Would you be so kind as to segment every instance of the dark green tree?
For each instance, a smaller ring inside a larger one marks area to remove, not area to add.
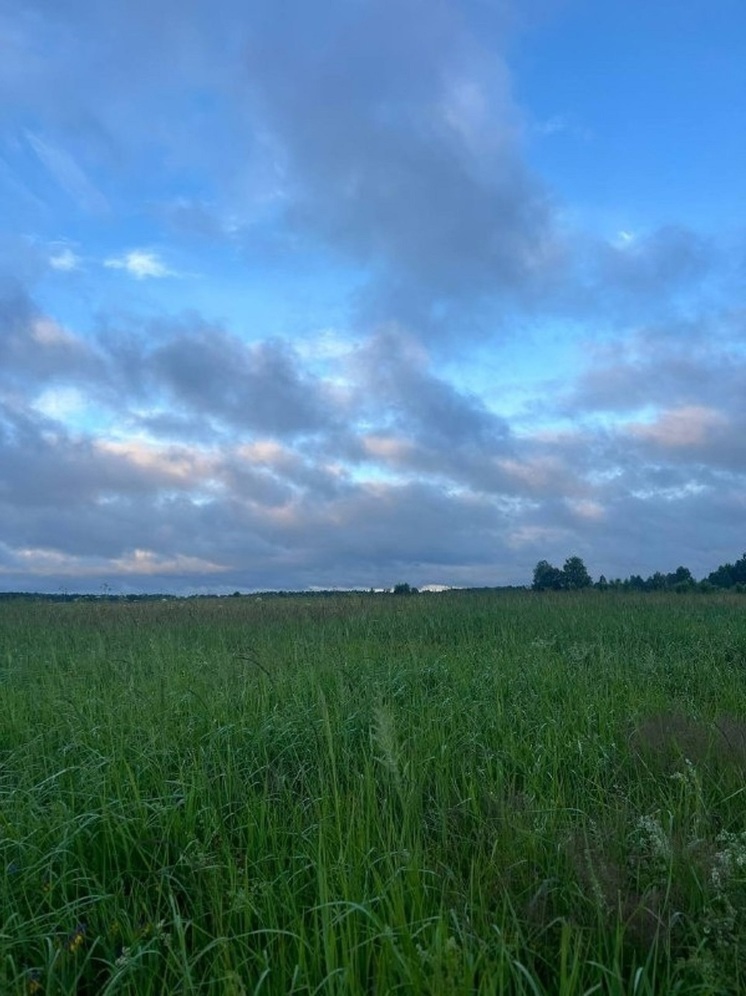
[[[680,566],[673,572],[669,573],[666,577],[667,587],[678,592],[682,592],[690,589],[694,587],[696,583],[694,578],[690,570],[684,566]]]
[[[393,589],[393,594],[398,595],[406,595],[418,593],[418,589],[407,583],[397,583]]]
[[[711,572],[707,579],[710,584],[720,588],[731,588],[738,584],[746,584],[746,552],[735,564],[727,563],[719,566],[715,571]]]
[[[536,591],[553,590],[561,590],[564,586],[564,577],[562,571],[545,560],[541,560],[536,565],[534,569],[533,576],[532,589]]]
[[[588,572],[582,559],[577,556],[572,556],[567,559],[562,572],[565,588],[575,590],[586,588],[592,585],[592,580]]]

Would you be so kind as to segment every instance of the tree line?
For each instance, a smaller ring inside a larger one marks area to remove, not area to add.
[[[645,579],[637,573],[624,579],[618,578],[608,580],[603,574],[594,583],[581,557],[570,556],[561,569],[544,560],[539,561],[534,568],[532,587],[534,591],[559,590],[579,590],[593,587],[601,590],[648,591],[670,591],[683,592],[695,590],[704,591],[722,589],[732,589],[746,594],[746,552],[736,562],[721,565],[698,582],[687,567],[679,566],[675,571],[668,573],[657,571]]]

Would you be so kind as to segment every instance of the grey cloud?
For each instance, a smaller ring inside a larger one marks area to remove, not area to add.
[[[154,350],[147,363],[159,384],[169,389],[177,405],[223,420],[234,426],[282,435],[310,433],[333,424],[336,416],[321,385],[301,369],[299,362],[290,347],[278,341],[268,341],[248,345],[221,330],[204,327],[181,333]]]
[[[566,413],[629,411],[651,404],[666,407],[700,404],[713,405],[731,412],[741,411],[746,392],[746,355],[743,350],[746,315],[743,311],[713,309],[704,317],[644,325],[631,333],[615,337],[589,349],[585,368],[580,371],[577,380],[560,399],[558,409]]]
[[[230,494],[256,507],[291,505],[301,495],[311,495],[316,502],[331,500],[346,492],[350,488],[346,476],[325,465],[318,453],[308,456],[303,452],[304,447],[283,450],[265,455],[252,452],[250,447],[245,451],[240,448],[228,453],[221,462],[220,475]]]
[[[283,436],[302,435],[331,429],[340,422],[339,402],[322,380],[308,372],[290,345],[278,340],[264,340],[249,344],[195,315],[176,321],[161,321],[127,327],[104,322],[95,338],[85,339],[63,329],[43,313],[20,286],[10,283],[0,295],[0,389],[29,392],[71,386],[79,388],[91,400],[118,414],[119,419],[150,428],[171,438],[218,439],[229,430],[255,431]],[[164,395],[169,395],[170,406],[164,411]]]
[[[608,508],[609,521],[614,527],[597,530],[592,541],[594,560],[608,576],[610,570],[623,576],[632,573],[648,575],[657,570],[672,571],[680,564],[690,567],[696,576],[702,577],[727,560],[733,560],[741,548],[738,523],[744,520],[743,490],[734,486],[698,492],[681,492],[675,497],[668,498],[620,495]],[[698,524],[698,528],[692,529],[693,522]]]
[[[120,383],[121,408],[172,392],[171,420],[177,427],[200,417],[212,425],[205,450],[163,443],[154,449],[102,443],[66,432],[51,420],[6,404],[0,435],[2,532],[10,572],[14,548],[39,549],[78,559],[77,578],[91,565],[90,584],[95,590],[103,573],[118,583],[151,586],[159,576],[166,588],[304,586],[308,584],[382,584],[398,579],[476,584],[528,580],[533,562],[580,553],[597,573],[647,572],[683,561],[700,574],[717,564],[687,526],[689,514],[723,516],[704,530],[720,550],[740,543],[744,465],[743,362],[736,345],[743,316],[733,311],[706,325],[668,326],[624,343],[626,364],[651,387],[664,357],[673,372],[656,396],[661,418],[613,430],[588,422],[583,428],[549,436],[519,437],[479,400],[436,374],[422,345],[393,326],[380,332],[340,361],[349,386],[340,394],[304,372],[302,359],[280,343],[247,344],[195,318],[162,323],[132,335],[125,349],[101,339],[81,359],[75,348],[35,372],[84,377],[91,355],[108,370],[108,384]],[[10,310],[22,341],[38,314],[28,300]],[[588,390],[588,376],[613,361],[613,354],[597,354],[579,381],[579,391]],[[648,561],[629,563],[629,546],[635,538]],[[239,427],[246,445],[228,441],[230,427]],[[253,432],[276,437],[274,442],[251,442]],[[16,351],[14,364],[29,367],[29,357]],[[380,471],[393,472],[398,484],[384,483]],[[174,438],[174,425],[163,424],[164,439]],[[189,563],[212,565],[203,577]],[[292,449],[279,441],[298,433]],[[576,400],[574,412],[594,413]],[[159,563],[171,564],[169,573],[158,575]],[[61,572],[56,584],[71,584]],[[245,410],[253,396],[258,409]]]
[[[617,478],[587,484],[574,499],[549,479],[543,488],[517,490],[512,498],[424,481],[397,484],[344,481],[338,485],[320,463],[275,446],[265,451],[217,455],[215,464],[202,469],[195,456],[194,473],[170,474],[162,455],[139,465],[125,451],[97,449],[75,440],[45,440],[48,423],[15,421],[0,442],[4,488],[0,494],[1,532],[9,565],[16,547],[47,550],[79,558],[74,581],[63,573],[43,575],[50,587],[108,583],[146,589],[302,587],[314,584],[371,586],[401,580],[480,584],[529,581],[532,564],[542,557],[557,560],[577,551],[596,573],[645,573],[684,561],[697,573],[706,573],[737,546],[743,519],[743,490],[738,480],[709,476],[703,491],[686,489],[691,479],[685,466],[643,466],[634,453]],[[170,573],[124,570],[118,563],[139,548],[177,565]],[[559,462],[570,466],[589,438],[546,446]],[[210,575],[187,566],[191,559],[221,568]],[[576,466],[580,479],[594,466],[590,462]],[[218,489],[203,490],[210,478],[218,481]],[[692,533],[691,521],[703,523],[702,532]],[[533,454],[521,448],[515,456],[528,460]],[[606,455],[613,462],[615,451],[611,440]],[[87,576],[84,567],[88,559],[95,571]],[[1,582],[6,587],[14,575],[5,573]]]
[[[683,287],[705,276],[713,264],[713,247],[703,238],[696,233],[679,226],[663,226],[645,237],[635,238],[625,245],[605,243],[597,244],[594,254],[594,263],[599,283],[606,293],[629,294],[635,301],[665,294],[674,289]]]
[[[649,463],[662,463],[677,467],[696,483],[716,483],[725,474],[736,478],[746,476],[746,414],[742,413],[736,418],[729,418],[716,409],[691,406],[662,412],[653,422],[634,425],[626,429],[626,445]]]
[[[211,460],[185,447],[163,447],[155,451],[135,445],[103,444],[65,434],[56,423],[38,416],[23,414],[0,405],[0,503],[1,539],[21,547],[46,549],[77,557],[117,558],[137,548],[152,549],[168,556],[189,547],[191,556],[221,555],[229,560],[240,533],[259,535],[271,510],[289,501],[296,488],[291,475],[274,475],[260,466],[222,454]],[[248,541],[245,536],[238,545],[244,549]]]
[[[431,565],[457,565],[466,561],[487,571],[494,560],[493,550],[501,544],[500,535],[505,526],[505,516],[499,508],[483,497],[447,495],[441,488],[421,483],[393,487],[375,486],[358,488],[328,508],[318,507],[313,512],[315,527],[307,532],[299,544],[307,572],[326,559],[331,568],[346,574],[364,564],[379,577],[384,571],[426,569]]]
[[[294,4],[293,30],[287,30],[287,9],[273,8],[255,28],[247,62],[252,92],[274,142],[285,205],[285,222],[293,229],[369,266],[372,279],[355,294],[359,320],[366,328],[394,318],[429,336],[447,336],[495,325],[494,301],[505,308],[599,318],[611,326],[638,314],[641,307],[658,314],[670,311],[675,298],[696,295],[719,263],[715,245],[686,228],[671,223],[621,245],[561,228],[550,191],[528,169],[521,148],[519,114],[512,100],[506,65],[492,50],[490,68],[472,32],[474,11],[448,3],[426,8],[418,1],[326,5],[322,14]]]
[[[505,69],[493,56],[490,65],[454,5],[386,0],[382,3],[328,4],[321,10],[299,3],[264,10],[263,22],[256,27],[247,63],[252,89],[284,157],[287,222],[298,229],[326,239],[331,246],[375,267],[385,286],[393,273],[406,273],[412,293],[438,298],[474,296],[526,287],[553,259],[552,211],[545,192],[523,163],[516,137],[516,114],[509,95]]]
[[[21,286],[8,280],[0,289],[0,386],[16,383],[42,382],[52,379],[68,383],[81,378],[91,378],[102,373],[101,362],[85,341],[66,331],[37,309],[32,300]]]
[[[130,416],[130,425],[137,431],[142,431],[155,438],[193,445],[208,443],[219,443],[224,437],[225,433],[211,416],[203,412],[178,413],[171,411],[157,411],[148,413],[135,413]]]
[[[0,463],[3,469],[0,493],[5,501],[22,509],[33,507],[58,508],[117,496],[142,495],[178,487],[177,478],[166,464],[146,466],[128,457],[127,452],[94,441],[84,436],[72,436],[53,420],[36,414],[16,410],[0,403]]]
[[[606,239],[581,231],[565,231],[555,247],[556,267],[545,272],[543,283],[535,288],[533,294],[519,303],[524,311],[543,315],[554,314],[591,323],[604,331],[624,329],[644,318],[646,322],[667,322],[675,318],[680,321],[705,300],[714,301],[728,299],[727,283],[732,277],[732,265],[725,259],[724,244],[682,226],[669,224],[637,236],[629,236],[628,241]]]
[[[418,584],[433,581],[468,584],[529,583],[532,564],[543,557],[560,562],[573,551],[581,554],[595,575],[672,569],[683,561],[701,576],[732,553],[744,511],[742,495],[734,488],[704,495],[684,493],[668,500],[621,493],[607,496],[604,519],[583,518],[560,495],[508,508],[486,498],[446,492],[441,487],[420,483],[400,486],[360,485],[332,499],[320,500],[310,491],[294,500],[280,516],[227,495],[206,505],[196,505],[185,496],[158,501],[142,495],[109,507],[68,506],[61,517],[40,512],[23,520],[20,536],[27,544],[74,550],[79,557],[97,558],[98,571],[87,582],[96,591],[103,578],[115,587],[187,591],[323,585],[381,585],[404,579]],[[162,558],[196,558],[222,567],[217,573],[186,569],[159,576],[156,570],[130,576],[100,558],[120,556],[137,548],[157,551]],[[700,534],[691,533],[692,516],[711,525]],[[61,574],[50,586],[75,584]],[[85,583],[83,562],[77,581]]]
[[[600,317],[611,323],[639,313],[639,308],[666,310],[676,294],[693,292],[721,261],[710,243],[682,227],[668,225],[623,247],[561,229],[550,191],[528,168],[521,143],[521,113],[512,97],[507,62],[499,52],[511,8],[445,0],[434,5],[420,0],[331,0],[320,7],[296,0],[284,4],[263,0],[246,8],[232,2],[206,13],[171,0],[137,0],[121,8],[81,0],[60,5],[32,0],[5,18],[9,52],[0,67],[0,89],[15,98],[6,105],[32,109],[39,119],[36,152],[82,200],[97,200],[85,184],[84,167],[94,176],[137,175],[156,147],[163,177],[186,162],[209,181],[207,200],[154,201],[148,207],[157,221],[199,238],[229,240],[249,258],[274,256],[305,266],[307,251],[321,240],[353,265],[362,263],[372,275],[353,300],[363,329],[394,317],[422,333],[443,338],[496,327],[495,301],[502,317],[512,308]],[[198,106],[197,92],[212,96],[210,115]],[[221,153],[229,135],[234,155]],[[147,128],[143,126],[141,107],[148,106]]]
[[[476,397],[461,392],[431,371],[429,358],[421,346],[401,329],[395,326],[378,332],[354,353],[353,368],[359,392],[358,405],[363,410],[367,410],[372,420],[383,426],[390,424],[425,442],[455,446],[504,449],[510,431],[507,423],[495,415]]]

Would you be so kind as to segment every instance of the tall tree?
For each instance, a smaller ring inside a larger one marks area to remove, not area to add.
[[[683,591],[694,587],[696,583],[694,578],[690,570],[684,566],[680,566],[673,572],[669,573],[666,577],[667,588]]]
[[[592,585],[592,580],[582,559],[577,556],[572,556],[567,559],[562,572],[564,580],[564,586],[568,589],[580,589],[588,587]]]
[[[558,590],[564,587],[564,577],[562,571],[545,560],[540,560],[534,568],[532,588],[537,591],[548,590]]]
[[[734,564],[728,563],[721,565],[707,577],[710,584],[723,588],[730,588],[737,584],[746,584],[746,553]]]

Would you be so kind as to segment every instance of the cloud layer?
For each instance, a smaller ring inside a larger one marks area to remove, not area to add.
[[[597,139],[576,108],[556,108],[539,127],[510,61],[521,36],[511,5],[400,0],[227,4],[211,17],[165,0],[114,10],[82,0],[30,4],[17,16],[0,6],[0,34],[9,44],[0,72],[0,192],[12,232],[0,245],[0,589],[217,590],[411,584],[527,584],[535,561],[580,554],[595,575],[645,574],[687,564],[698,576],[741,553],[746,489],[746,313],[739,290],[746,256],[742,231],[698,231],[685,214],[631,220],[628,227],[585,224],[542,169],[534,143],[563,141],[584,149]]]
[[[578,551],[597,572],[647,572],[685,559],[700,573],[724,559],[737,542],[743,516],[746,464],[743,363],[733,363],[731,332],[706,357],[682,358],[680,342],[651,334],[623,350],[594,351],[575,382],[553,400],[554,417],[573,412],[573,426],[517,431],[475,395],[459,390],[437,374],[423,345],[396,328],[385,329],[327,362],[325,371],[312,373],[290,344],[274,341],[246,343],[222,329],[186,321],[143,331],[125,353],[102,337],[92,344],[57,326],[20,296],[3,301],[4,320],[13,333],[4,340],[0,441],[3,587],[51,586],[216,589],[350,585],[377,586],[406,575],[413,583],[521,583],[536,560]],[[730,315],[725,324],[741,335],[743,316]],[[619,395],[605,390],[606,384],[631,385]],[[691,521],[703,523],[700,542],[691,531]],[[610,407],[619,413],[613,424],[604,419]]]

